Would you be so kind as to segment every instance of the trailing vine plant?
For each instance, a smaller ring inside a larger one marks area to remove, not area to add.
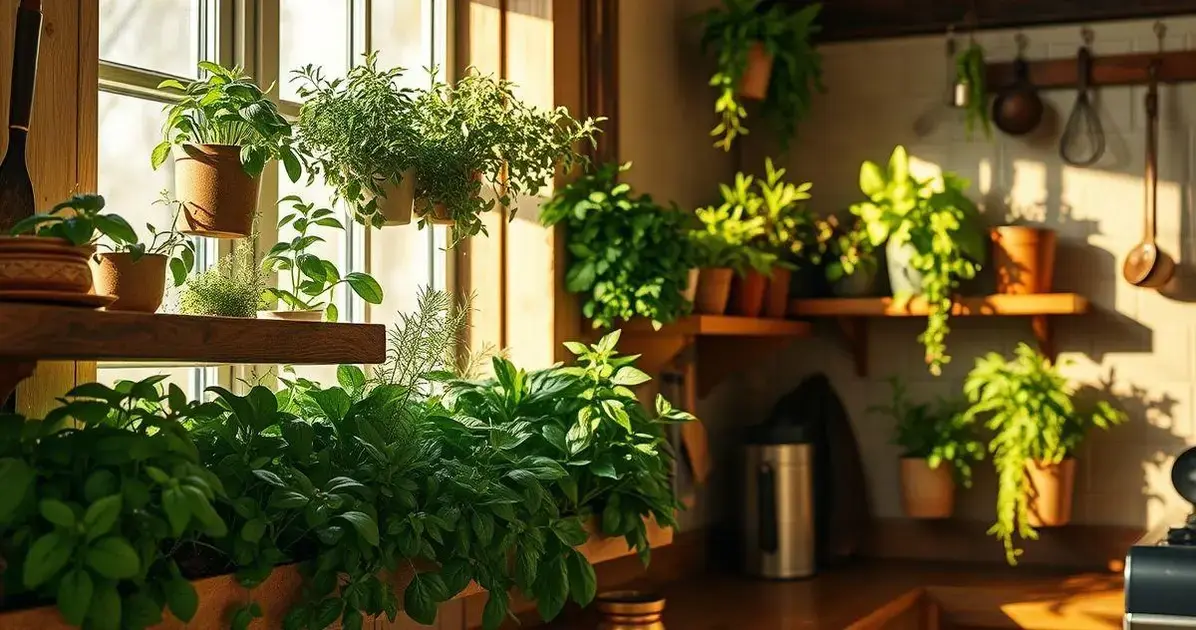
[[[986,82],[986,64],[984,50],[977,42],[973,41],[956,57],[956,82],[965,89],[967,96],[965,107],[965,128],[969,141],[977,128],[982,130],[986,138],[991,139],[992,133],[988,109],[988,94]]]

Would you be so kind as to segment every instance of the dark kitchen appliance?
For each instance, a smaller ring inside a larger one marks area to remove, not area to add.
[[[745,571],[753,576],[778,579],[805,578],[815,574],[816,562],[813,481],[813,450],[806,427],[765,424],[752,429],[745,447],[744,470],[746,485],[744,495],[743,530]]]
[[[1125,606],[1124,629],[1129,630],[1190,630],[1196,628],[1196,524],[1196,513],[1180,514],[1171,517],[1141,538],[1128,552],[1125,565]],[[1190,503],[1196,505],[1196,448],[1191,448],[1180,455],[1173,465],[1171,477],[1176,490]]]

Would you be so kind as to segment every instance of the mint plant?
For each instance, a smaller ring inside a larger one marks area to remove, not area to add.
[[[128,244],[138,242],[135,232],[125,219],[115,214],[106,214],[102,212],[105,206],[104,197],[96,194],[78,194],[55,205],[49,212],[31,215],[15,223],[9,233],[14,236],[29,235],[41,237],[65,239],[77,247],[93,245],[101,235],[117,244]]]

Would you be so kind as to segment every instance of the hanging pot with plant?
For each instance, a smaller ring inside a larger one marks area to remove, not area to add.
[[[175,79],[167,79],[159,84],[159,89],[173,89],[182,92],[179,102],[166,106],[167,118],[163,126],[164,140],[153,149],[151,163],[156,170],[173,154],[175,159],[175,195],[183,206],[176,229],[185,234],[222,238],[241,238],[249,235],[252,230],[260,184],[260,175],[267,162],[273,159],[281,160],[290,181],[297,182],[303,169],[293,145],[291,125],[259,87],[238,68],[228,69],[211,62],[201,61],[198,68],[208,76],[185,84]]]
[[[1018,346],[1012,359],[1007,360],[999,354],[991,353],[977,360],[975,368],[966,377],[964,390],[971,406],[966,413],[967,418],[982,421],[993,434],[989,447],[998,477],[996,522],[988,532],[1003,542],[1008,563],[1014,565],[1022,551],[1014,546],[1013,536],[1036,539],[1035,527],[1062,525],[1070,519],[1074,472],[1074,456],[1092,429],[1108,429],[1126,421],[1126,415],[1103,400],[1082,410],[1077,407],[1072,387],[1054,364],[1024,342]]]
[[[137,238],[133,229],[121,216],[103,213],[105,201],[101,195],[87,194],[74,196],[54,206],[49,212],[32,215],[16,223],[8,236],[0,236],[0,301],[44,302],[93,307],[105,306],[115,299],[107,294],[92,294],[93,278],[89,262],[95,252],[97,240],[101,235],[117,246],[135,242]]]
[[[992,228],[989,233],[993,245],[992,254],[997,294],[1039,294],[1050,293],[1052,289],[1056,246],[1056,233],[1051,229],[1012,225]]]
[[[917,179],[910,171],[909,157],[904,147],[898,146],[893,152],[886,170],[868,160],[861,166],[860,185],[868,200],[852,205],[851,212],[860,218],[873,247],[885,246],[890,280],[895,298],[901,303],[920,295],[928,304],[927,328],[918,338],[926,350],[926,361],[932,374],[939,374],[950,358],[946,353],[946,337],[949,332],[948,319],[961,281],[974,278],[984,257],[984,240],[979,225],[979,215],[975,205],[964,193],[970,183],[952,173],[944,173],[938,178]]]

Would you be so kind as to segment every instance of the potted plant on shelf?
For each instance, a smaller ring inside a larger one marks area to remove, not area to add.
[[[692,305],[684,296],[690,285],[694,264],[692,250],[686,246],[684,236],[690,217],[675,207],[661,207],[647,195],[634,194],[629,184],[617,182],[619,174],[630,168],[630,164],[621,165],[607,164],[558,190],[541,208],[540,221],[547,226],[565,224],[570,263],[565,279],[568,292],[584,294],[582,312],[596,328],[609,328],[637,316],[648,318],[656,329],[690,312]]]
[[[794,10],[781,3],[773,3],[765,10],[763,0],[724,0],[723,5],[700,14],[704,26],[701,45],[704,52],[713,48],[717,55],[717,70],[709,84],[719,93],[714,106],[721,121],[709,134],[716,138],[715,146],[729,151],[736,137],[749,133],[743,121],[747,114],[742,98],[763,100],[763,114],[772,120],[783,148],[787,148],[799,121],[808,115],[815,90],[821,91],[821,58],[810,40],[820,30],[815,22],[822,5],[816,3]]]
[[[1022,551],[1014,547],[1013,538],[1036,539],[1036,527],[1066,525],[1070,520],[1075,471],[1075,455],[1088,433],[1094,429],[1108,429],[1127,420],[1125,414],[1104,401],[1095,402],[1090,408],[1080,409],[1073,397],[1074,391],[1056,365],[1024,343],[1016,349],[1013,359],[1007,360],[999,354],[991,353],[977,360],[975,368],[966,377],[964,391],[971,405],[965,414],[968,418],[982,421],[995,434],[988,445],[998,477],[996,522],[988,532],[1003,542],[1008,563],[1014,565]]]
[[[117,299],[105,308],[113,310],[154,313],[161,306],[165,291],[167,271],[169,267],[174,287],[182,286],[195,264],[195,248],[190,239],[174,229],[182,205],[170,198],[168,191],[163,191],[157,203],[177,207],[169,230],[161,231],[151,224],[145,224],[151,238],[148,243],[140,240],[110,244],[101,242],[99,247],[107,247],[110,251],[98,253],[90,260],[96,294],[113,296]]]
[[[871,295],[874,289],[879,266],[876,248],[872,243],[862,221],[857,219],[850,229],[842,230],[836,225],[828,243],[825,257],[825,275],[831,291],[836,297],[863,297]]]
[[[869,200],[852,205],[851,212],[861,219],[873,246],[885,245],[890,282],[895,297],[902,303],[918,295],[926,300],[929,312],[927,326],[919,338],[926,350],[925,358],[931,372],[937,375],[950,358],[946,353],[945,339],[949,331],[948,320],[960,282],[974,277],[984,256],[983,237],[978,224],[978,210],[965,193],[969,182],[951,173],[943,173],[941,177],[918,179],[911,173],[909,157],[904,147],[898,145],[891,156],[887,170],[868,160],[861,166],[860,187]]]
[[[331,209],[317,207],[292,194],[279,200],[279,205],[291,203],[291,212],[281,215],[278,224],[279,232],[290,225],[297,235],[291,240],[278,242],[263,257],[262,267],[267,273],[286,272],[287,288],[266,288],[264,294],[266,301],[283,304],[286,309],[259,311],[258,316],[264,318],[318,321],[322,318],[330,322],[336,322],[340,316],[332,298],[332,290],[343,284],[368,304],[381,304],[383,297],[382,287],[371,275],[360,272],[351,272],[342,276],[335,264],[310,252],[313,245],[325,241],[322,237],[308,233],[315,227],[344,231],[344,226]]]
[[[996,292],[1000,294],[1039,294],[1050,293],[1053,287],[1053,278],[1057,239],[1054,231],[1047,228],[1011,224],[992,228],[988,232],[992,243],[993,270],[996,278]]]
[[[903,448],[900,472],[903,508],[908,517],[922,519],[949,518],[953,513],[956,486],[972,487],[972,464],[983,459],[985,446],[977,439],[974,420],[964,413],[966,407],[962,401],[939,399],[934,403],[910,403],[905,385],[898,377],[889,379],[893,391],[890,405],[872,407],[869,411],[886,414],[896,421],[893,443]]]
[[[701,208],[694,212],[699,225],[688,233],[689,244],[694,252],[696,264],[700,271],[695,300],[695,312],[702,314],[721,315],[727,312],[734,277],[754,274],[762,282],[776,261],[776,254],[758,247],[759,239],[764,233],[764,217],[750,216],[742,205],[724,203],[719,206]]]
[[[343,79],[328,80],[320,68],[309,65],[293,73],[293,81],[299,82],[298,95],[303,101],[296,127],[300,154],[307,157],[308,185],[319,176],[333,189],[337,198],[344,202],[358,222],[375,227],[410,224],[413,209],[415,180],[408,153],[418,142],[414,123],[416,90],[399,86],[404,71],[401,67],[381,71],[377,67],[377,52],[370,52],[361,65],[353,66]]]
[[[174,79],[166,79],[158,87],[182,91],[180,100],[166,107],[167,118],[163,126],[163,141],[153,149],[151,164],[157,170],[174,152],[175,168],[175,194],[184,207],[176,229],[186,234],[224,238],[238,238],[248,236],[252,230],[260,184],[260,174],[271,159],[281,160],[290,181],[295,182],[301,177],[302,165],[292,142],[292,127],[258,86],[238,68],[227,69],[215,63],[200,61],[199,68],[207,73],[206,78],[184,84]]]
[[[516,96],[511,82],[470,71],[452,86],[434,79],[430,88],[420,92],[416,102],[415,133],[418,140],[411,148],[411,166],[415,172],[415,211],[421,227],[433,222],[453,225],[451,245],[468,236],[488,233],[480,215],[497,204],[511,209],[509,218],[514,219],[518,198],[538,193],[551,179],[559,166],[567,171],[583,161],[578,143],[593,142],[599,120],[576,121],[563,106],[546,112],[528,105]],[[489,183],[494,194],[489,200],[482,197],[483,185]]]
[[[179,296],[179,312],[188,315],[247,318],[254,318],[263,303],[262,297],[266,287],[265,273],[258,263],[255,250],[257,238],[253,236],[236,242],[229,254],[219,259],[215,265],[190,277],[185,281]]]
[[[8,236],[0,236],[0,300],[13,301],[48,302],[97,307],[111,303],[115,299],[108,295],[89,294],[94,285],[89,262],[95,251],[95,244],[100,235],[119,245],[136,241],[136,234],[126,220],[116,214],[104,214],[105,200],[98,194],[76,195],[55,205],[49,212],[32,215],[15,223]]]

